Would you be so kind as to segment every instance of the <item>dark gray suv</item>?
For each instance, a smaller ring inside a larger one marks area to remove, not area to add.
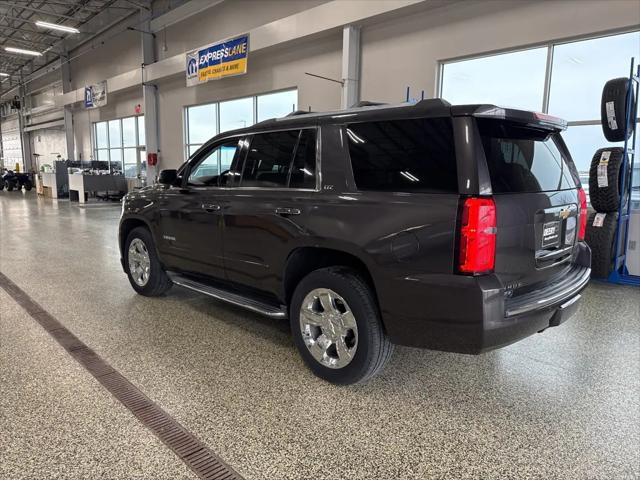
[[[373,105],[329,113],[301,112],[219,135],[200,148],[179,170],[163,170],[158,184],[126,195],[120,227],[121,262],[133,288],[142,295],[159,296],[176,284],[274,318],[289,318],[294,341],[306,363],[316,375],[338,384],[362,382],[382,369],[396,344],[466,353],[482,353],[559,324],[573,314],[590,275],[590,250],[585,243],[586,201],[577,172],[559,132],[565,128],[565,121],[542,114],[483,105],[452,106],[441,100],[426,100],[413,105]]]

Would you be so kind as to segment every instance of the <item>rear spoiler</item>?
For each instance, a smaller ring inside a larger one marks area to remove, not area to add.
[[[462,106],[452,106],[451,111],[453,116],[472,116],[478,118],[482,118],[511,121],[525,124],[534,128],[556,132],[566,130],[567,126],[567,121],[544,113],[522,110],[505,108],[492,105],[466,105]]]

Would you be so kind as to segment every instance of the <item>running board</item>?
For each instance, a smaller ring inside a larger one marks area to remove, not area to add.
[[[178,274],[168,272],[168,275],[174,284],[188,289],[254,312],[273,318],[287,318],[286,308],[283,306],[278,307],[237,293],[218,288],[205,284],[196,281]]]

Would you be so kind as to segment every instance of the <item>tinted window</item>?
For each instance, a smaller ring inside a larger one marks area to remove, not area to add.
[[[299,142],[296,149],[295,156],[291,172],[289,186],[292,188],[299,188],[314,189],[316,186],[315,174],[316,162],[316,130],[307,129],[301,131]]]
[[[238,140],[232,140],[227,143],[217,146],[211,150],[202,154],[196,166],[192,169],[188,179],[189,185],[209,186],[218,185],[221,172],[228,170],[235,155],[237,150],[238,144]]]
[[[361,190],[447,192],[457,192],[456,162],[451,121],[447,119],[414,119],[352,124],[346,128],[353,171],[356,185]]]
[[[574,188],[578,182],[572,177],[573,163],[560,149],[564,147],[554,135],[550,136],[545,132],[517,124],[492,120],[480,120],[478,123],[482,139],[494,193],[553,191]]]
[[[288,183],[290,167],[292,162],[294,151],[298,140],[299,130],[275,132],[254,135],[251,142],[244,164],[240,186],[251,186],[276,188],[281,187],[287,187]]]

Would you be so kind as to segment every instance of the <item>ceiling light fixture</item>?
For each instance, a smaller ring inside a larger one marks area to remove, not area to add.
[[[3,49],[8,52],[22,54],[36,56],[42,56],[42,53],[36,51],[18,48],[12,47],[6,47]]]
[[[46,28],[65,32],[70,33],[80,33],[78,29],[74,27],[65,26],[57,24],[41,21],[35,21],[35,25],[42,28]]]
[[[0,77],[9,77],[10,75],[6,73],[2,72],[0,72]]]

